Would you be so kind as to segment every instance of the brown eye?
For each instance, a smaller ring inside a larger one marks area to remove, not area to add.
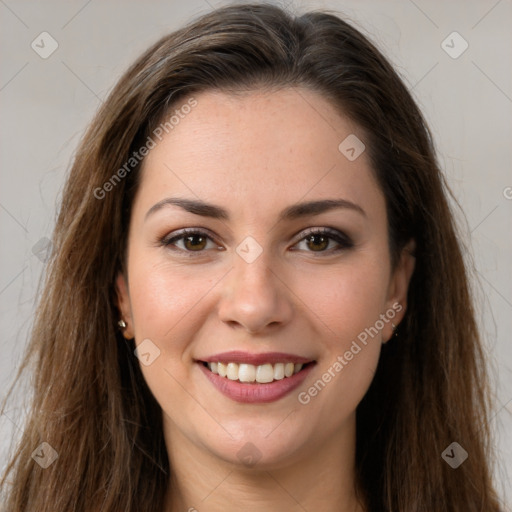
[[[187,235],[189,236],[183,237],[184,245],[187,250],[195,251],[199,251],[205,248],[207,240],[207,237],[199,235]]]
[[[211,244],[209,248],[218,248],[211,237],[206,232],[195,230],[185,230],[180,233],[171,237],[166,237],[160,241],[162,245],[174,251],[179,251],[183,253],[199,253],[204,252],[204,250],[208,248],[208,241]]]
[[[306,252],[319,253],[325,253],[330,254],[345,250],[352,248],[354,244],[348,236],[337,230],[330,228],[313,228],[308,231],[304,237],[300,240],[298,246],[302,243],[306,246]],[[331,242],[335,245],[329,249]]]
[[[334,253],[352,248],[354,245],[350,238],[343,233],[333,229],[323,228],[312,229],[300,240],[298,246],[303,242],[306,246],[306,252],[319,253]],[[174,251],[180,252],[185,255],[195,253],[199,254],[207,250],[209,241],[211,244],[210,248],[221,250],[224,248],[218,246],[207,232],[188,229],[190,230],[184,230],[172,237],[166,237],[159,242],[164,246]],[[333,241],[334,247],[328,248]]]
[[[329,245],[329,238],[323,235],[315,234],[309,236],[306,238],[307,242],[309,248],[317,252],[317,250],[322,251],[326,249]]]

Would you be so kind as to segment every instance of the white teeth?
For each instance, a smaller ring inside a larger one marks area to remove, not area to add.
[[[227,365],[226,365],[223,363],[219,362],[217,368],[219,376],[226,377],[227,373]]]
[[[228,363],[227,368],[227,375],[228,379],[233,380],[238,380],[238,375],[239,365],[236,363]]]
[[[276,363],[274,366],[274,377],[273,375],[274,380],[279,380],[283,379],[285,375],[284,370],[284,364],[282,363]]]
[[[273,365],[268,363],[257,366],[251,364],[239,363],[241,364],[231,362],[226,364],[221,362],[215,363],[207,363],[209,369],[214,373],[234,381],[249,383],[255,382],[260,383],[269,383],[275,380],[281,380],[286,377],[290,377],[303,369],[303,364],[285,363],[277,363]]]
[[[273,381],[274,371],[273,366],[270,364],[265,364],[257,367],[256,374],[256,381],[260,383],[268,383]]]
[[[242,382],[254,382],[256,379],[256,368],[254,365],[246,364],[240,364],[239,367],[238,375],[238,379]]]

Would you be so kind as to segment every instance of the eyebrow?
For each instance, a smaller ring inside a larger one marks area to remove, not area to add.
[[[289,221],[311,215],[317,215],[338,208],[349,209],[357,212],[366,217],[366,213],[362,207],[346,199],[324,199],[294,204],[284,209],[280,214],[278,218],[278,222]],[[229,221],[230,217],[228,211],[219,206],[199,200],[195,200],[184,198],[165,198],[154,205],[149,209],[145,216],[145,221],[151,215],[169,205],[175,205],[193,214],[205,217]]]

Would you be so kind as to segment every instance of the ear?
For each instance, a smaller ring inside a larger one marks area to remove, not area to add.
[[[127,280],[125,276],[122,272],[119,272],[116,278],[116,284],[117,306],[121,315],[120,320],[124,320],[127,325],[127,327],[123,329],[123,335],[126,339],[130,339],[134,338],[134,330],[130,299]]]
[[[414,239],[411,239],[405,246],[402,251],[396,268],[391,278],[388,290],[387,305],[388,310],[393,309],[396,313],[392,320],[387,324],[383,333],[383,343],[387,342],[393,335],[392,323],[397,327],[404,317],[407,309],[407,296],[409,285],[415,266],[415,256],[416,244]]]

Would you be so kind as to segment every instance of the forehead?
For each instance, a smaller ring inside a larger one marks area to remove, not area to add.
[[[168,195],[196,198],[255,212],[267,212],[275,205],[291,204],[308,199],[343,197],[357,203],[367,204],[369,209],[384,208],[383,197],[374,179],[367,155],[364,151],[354,160],[350,160],[340,149],[340,143],[355,136],[363,142],[364,134],[350,119],[339,114],[332,104],[318,93],[302,88],[289,88],[276,91],[254,91],[236,95],[215,91],[208,91],[192,96],[196,103],[193,108],[180,110],[191,98],[185,99],[174,105],[167,117],[174,115],[174,122],[144,161],[140,197],[148,208]]]

